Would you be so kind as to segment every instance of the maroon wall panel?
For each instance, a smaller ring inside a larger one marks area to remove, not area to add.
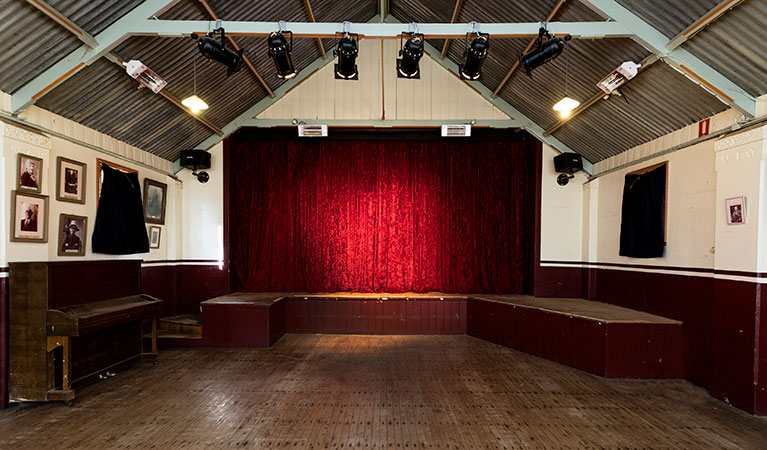
[[[638,324],[624,323],[618,324],[608,323],[605,343],[606,347],[606,376],[617,378],[662,378],[671,379],[682,378],[683,374],[682,353],[682,329],[679,325]]]
[[[370,300],[343,298],[292,298],[286,300],[286,332],[291,333],[365,334],[466,334],[466,299],[404,299]]]
[[[270,346],[269,315],[269,307],[258,305],[228,305],[203,305],[203,340],[206,346],[213,347],[250,347],[265,348]]]
[[[0,409],[8,408],[8,381],[9,359],[8,308],[8,278],[4,277],[0,279]]]
[[[579,267],[545,267],[537,266],[535,270],[534,296],[539,297],[568,298],[587,298],[588,292],[588,288],[587,270]]]
[[[163,316],[174,316],[178,314],[176,304],[177,266],[146,266],[141,268],[141,292],[163,300]]]
[[[715,327],[713,353],[713,377],[710,389],[713,395],[749,412],[754,412],[755,405],[754,400],[754,364],[756,309],[755,301],[761,288],[755,283],[716,279],[714,286],[714,321]]]
[[[271,305],[269,308],[269,316],[268,320],[269,326],[269,346],[273,345],[276,342],[286,333],[286,310],[287,300],[279,300]]]
[[[708,387],[711,381],[714,321],[713,300],[713,278],[685,276],[604,269],[590,270],[590,299],[622,306],[682,321],[684,377],[699,386]]]
[[[756,356],[755,360],[756,366],[755,395],[755,409],[754,413],[760,415],[767,415],[767,284],[760,284],[756,329],[759,329],[759,337],[757,340]]]
[[[91,260],[93,261],[54,262],[48,264],[48,275],[49,289],[57,294],[51,297],[49,307],[52,309],[139,294],[140,270],[141,260]]]

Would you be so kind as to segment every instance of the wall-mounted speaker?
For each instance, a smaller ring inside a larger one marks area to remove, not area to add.
[[[193,149],[191,150],[182,150],[180,156],[180,165],[182,167],[194,170],[201,169],[211,169],[211,154],[204,150]]]
[[[554,157],[555,172],[560,173],[572,174],[583,169],[583,163],[582,156],[579,154],[566,152]]]

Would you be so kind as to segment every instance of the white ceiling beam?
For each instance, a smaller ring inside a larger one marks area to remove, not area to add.
[[[75,50],[38,76],[26,84],[12,96],[11,103],[13,113],[17,114],[30,106],[54,88],[84,68],[99,59],[130,36],[130,31],[144,23],[146,19],[161,13],[174,4],[179,0],[146,0],[96,36],[97,45],[93,48],[84,45]]]
[[[671,50],[675,49],[694,36],[694,35],[729,11],[734,7],[743,2],[743,0],[724,0],[712,8],[692,24],[669,41],[665,48]]]
[[[25,0],[31,5],[58,23],[63,27],[73,34],[86,45],[91,48],[97,47],[98,43],[95,38],[62,13],[57,10],[44,1],[40,0]]]
[[[300,119],[300,125],[325,125],[332,127],[375,128],[439,128],[443,125],[467,125],[471,124],[473,128],[499,128],[504,129],[521,127],[521,123],[513,119],[499,120],[475,120],[471,119],[459,120],[334,120],[312,119]],[[258,127],[262,128],[283,127],[294,127],[298,124],[293,123],[293,120],[285,119],[258,119],[255,118],[241,122],[241,127]]]
[[[618,38],[632,37],[631,31],[622,24],[614,22],[552,22],[547,25],[551,34],[561,36],[569,34],[575,39]],[[163,20],[147,20],[130,29],[130,34],[148,36],[171,37],[184,37],[193,33],[206,34],[215,27],[215,22],[207,21]],[[541,22],[529,23],[482,23],[480,27],[481,33],[489,33],[492,38],[514,38],[537,37]],[[343,34],[343,24],[322,22],[287,22],[286,27],[291,30],[296,38],[334,38]],[[351,23],[350,32],[358,35],[362,38],[399,38],[403,33],[407,33],[407,24],[395,23],[369,23]],[[417,23],[417,32],[423,34],[428,39],[465,38],[466,34],[474,30],[471,24],[427,23]],[[224,21],[223,25],[227,35],[238,36],[266,36],[280,27],[276,22],[258,22]]]
[[[614,0],[581,0],[587,5],[596,10],[601,12],[629,29],[635,40],[660,57],[663,61],[676,69],[714,95],[726,104],[750,118],[754,117],[756,103],[755,98],[738,85],[686,50],[680,47],[672,48],[667,47],[673,42],[655,28],[625,8]]]

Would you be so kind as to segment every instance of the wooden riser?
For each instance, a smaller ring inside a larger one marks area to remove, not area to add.
[[[183,315],[165,318],[159,320],[159,325],[160,336],[167,338],[173,335],[184,335],[184,337],[191,336],[202,337],[202,320],[201,315],[189,314],[191,315]]]

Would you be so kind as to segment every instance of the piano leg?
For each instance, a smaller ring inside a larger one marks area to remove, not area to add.
[[[47,351],[51,352],[58,347],[62,347],[62,390],[54,389],[48,390],[46,396],[48,400],[59,400],[69,402],[74,399],[75,393],[71,388],[71,366],[72,368],[70,336],[47,336]]]
[[[151,352],[146,352],[144,348],[144,344],[142,340],[142,358],[145,359],[154,360],[155,364],[157,364],[158,346],[158,321],[157,317],[153,317],[150,319],[145,319],[142,323],[142,334],[145,329],[145,325],[150,321],[151,332],[148,334],[144,334],[142,338],[149,338],[151,341]]]

